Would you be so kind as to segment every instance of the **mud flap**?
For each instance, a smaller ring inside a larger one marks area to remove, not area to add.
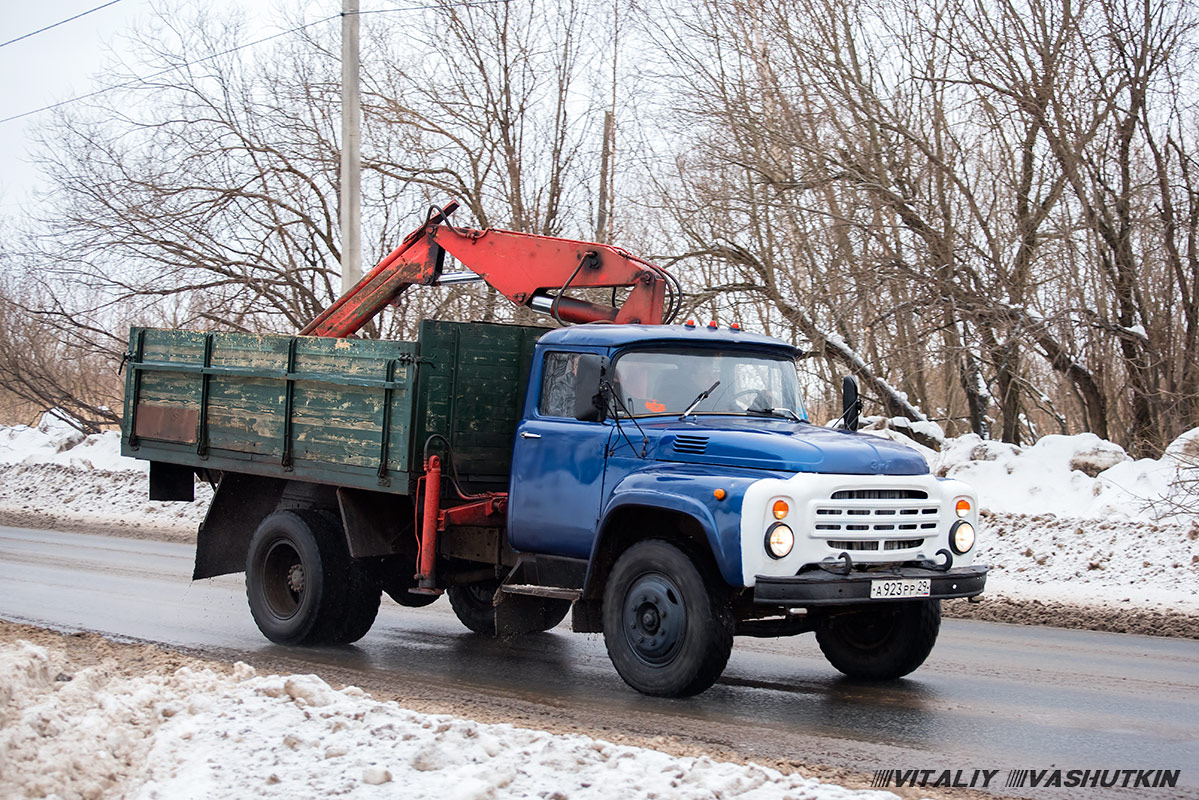
[[[250,540],[261,521],[275,509],[287,484],[286,480],[226,472],[223,476],[197,535],[197,548],[193,580],[244,571],[247,552]]]
[[[534,596],[513,594],[497,590],[494,600],[496,631],[496,635],[501,637],[516,636],[546,630],[549,621],[546,614],[547,606],[544,598]]]

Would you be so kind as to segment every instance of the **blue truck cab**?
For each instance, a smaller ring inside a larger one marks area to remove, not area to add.
[[[972,489],[957,480],[935,478],[921,455],[910,447],[846,427],[824,427],[807,420],[795,366],[799,351],[783,341],[730,328],[591,324],[552,330],[537,342],[523,412],[514,440],[507,517],[507,540],[515,551],[562,563],[577,562],[574,629],[603,632],[610,657],[626,683],[648,694],[687,695],[708,687],[725,667],[734,635],[775,636],[814,632],[830,663],[853,678],[892,679],[912,671],[926,659],[937,637],[941,600],[976,596],[983,590],[987,567],[973,565],[979,505]]]

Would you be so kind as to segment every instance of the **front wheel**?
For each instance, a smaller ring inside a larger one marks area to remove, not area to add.
[[[693,561],[677,547],[665,541],[651,540],[634,544],[618,558],[606,583],[603,600],[603,626],[606,649],[616,670],[628,685],[645,694],[668,697],[690,696],[708,689],[721,675],[731,652],[734,625],[728,595],[714,580],[708,580]]]
[[[823,653],[832,666],[851,678],[870,680],[890,680],[902,677],[917,669],[926,659],[934,646],[939,630],[941,615],[940,601],[933,599],[881,604],[834,616],[816,629],[816,639]]]

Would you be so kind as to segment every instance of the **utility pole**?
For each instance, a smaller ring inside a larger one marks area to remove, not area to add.
[[[607,243],[609,239],[609,177],[611,165],[613,132],[613,112],[609,110],[604,113],[603,135],[599,183],[598,211],[596,224],[595,241],[602,243]]]
[[[342,133],[340,189],[341,265],[341,288],[343,294],[360,280],[362,275],[360,129],[359,64],[359,0],[343,0],[342,21]]]
[[[619,0],[614,0],[613,5],[612,97],[610,110],[605,112],[603,126],[603,139],[601,151],[600,181],[595,241],[605,244],[611,240],[613,232],[614,189],[615,129],[615,116],[617,105],[617,82],[618,72],[617,65],[619,50]]]

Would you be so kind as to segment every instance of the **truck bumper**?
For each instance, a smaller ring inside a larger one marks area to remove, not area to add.
[[[766,605],[817,606],[885,602],[906,599],[926,599],[922,598],[871,598],[871,586],[874,581],[902,579],[930,579],[930,592],[927,599],[949,599],[975,596],[983,592],[988,566],[956,567],[945,572],[915,567],[903,567],[883,571],[842,575],[819,570],[787,577],[757,576],[753,593],[753,603]]]

